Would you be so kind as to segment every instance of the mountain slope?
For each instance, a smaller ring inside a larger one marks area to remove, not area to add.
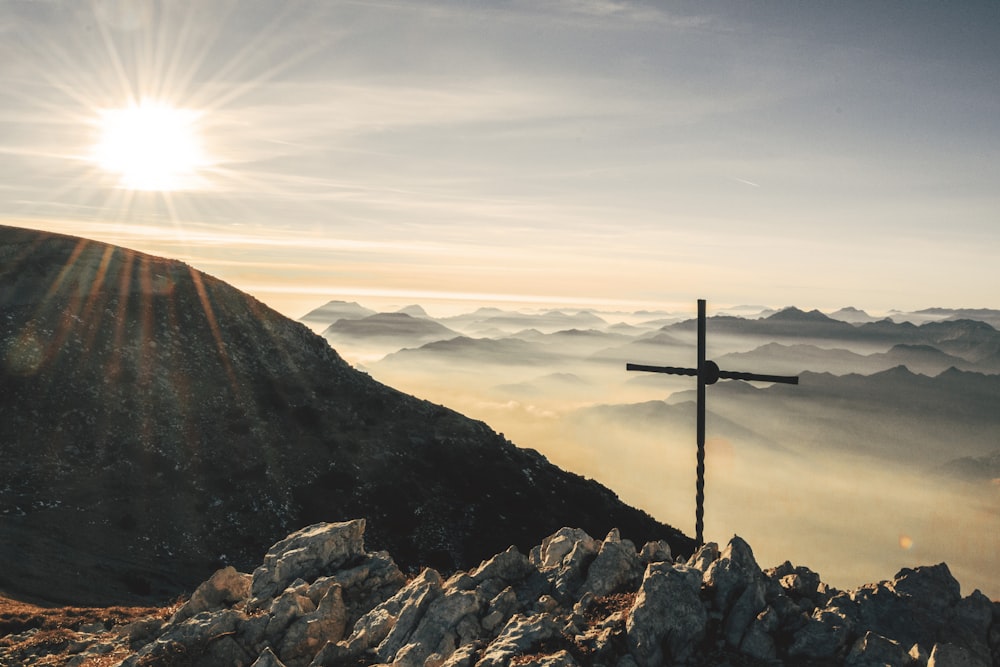
[[[0,589],[71,603],[103,603],[168,598],[195,585],[222,562],[245,568],[275,539],[307,523],[365,516],[372,546],[391,550],[402,565],[428,564],[444,569],[467,566],[513,543],[523,549],[562,525],[576,525],[598,535],[617,525],[639,539],[665,538],[679,554],[690,551],[691,540],[620,502],[609,489],[554,467],[536,452],[517,448],[483,424],[387,387],[350,367],[322,338],[226,284],[181,263],[91,241],[0,226],[0,435],[4,465],[0,467]]]

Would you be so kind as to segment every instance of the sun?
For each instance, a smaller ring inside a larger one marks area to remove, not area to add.
[[[204,172],[210,165],[199,127],[200,113],[190,109],[177,108],[168,104],[145,99],[122,108],[99,110],[97,120],[98,138],[92,153],[92,161],[105,171],[118,177],[118,185],[129,190],[166,191],[198,189],[204,185]]]

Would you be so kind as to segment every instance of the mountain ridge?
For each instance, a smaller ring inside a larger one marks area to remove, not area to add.
[[[615,525],[672,540],[679,552],[690,551],[692,542],[681,533],[624,504],[608,488],[555,467],[534,450],[518,448],[484,424],[386,386],[348,365],[324,339],[221,281],[181,263],[85,239],[0,226],[0,281],[4,318],[0,319],[0,434],[8,464],[0,468],[0,588],[51,600],[106,603],[169,598],[193,585],[221,563],[246,566],[270,541],[305,523],[364,515],[372,544],[392,549],[401,564],[431,564],[446,570],[469,564],[512,543],[527,547],[544,533],[571,522],[598,533]]]

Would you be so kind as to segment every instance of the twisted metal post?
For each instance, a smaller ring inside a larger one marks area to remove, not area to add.
[[[706,303],[705,299],[698,299],[697,351],[697,449],[695,534],[696,546],[701,547],[704,543],[703,539],[704,525],[705,449],[706,413],[705,407],[706,389],[706,380],[709,372],[709,368],[706,363]]]

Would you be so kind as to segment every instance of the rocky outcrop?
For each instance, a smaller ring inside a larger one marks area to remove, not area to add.
[[[746,541],[734,536],[724,548],[708,543],[687,561],[672,560],[665,546],[651,543],[638,550],[614,530],[601,542],[577,529],[560,529],[526,555],[511,547],[469,571],[459,571],[446,578],[430,567],[407,580],[386,553],[367,553],[363,543],[364,521],[316,524],[294,533],[271,548],[253,575],[222,569],[201,585],[168,622],[117,629],[117,636],[92,645],[105,652],[130,641],[132,654],[119,664],[130,667],[166,664],[177,666],[316,667],[387,665],[402,667],[610,666],[647,667],[662,665],[817,665],[946,667],[1000,665],[1000,606],[977,591],[964,597],[945,564],[901,570],[893,579],[841,592],[823,584],[816,572],[787,563],[762,571]],[[89,654],[83,651],[75,664],[82,664]]]

